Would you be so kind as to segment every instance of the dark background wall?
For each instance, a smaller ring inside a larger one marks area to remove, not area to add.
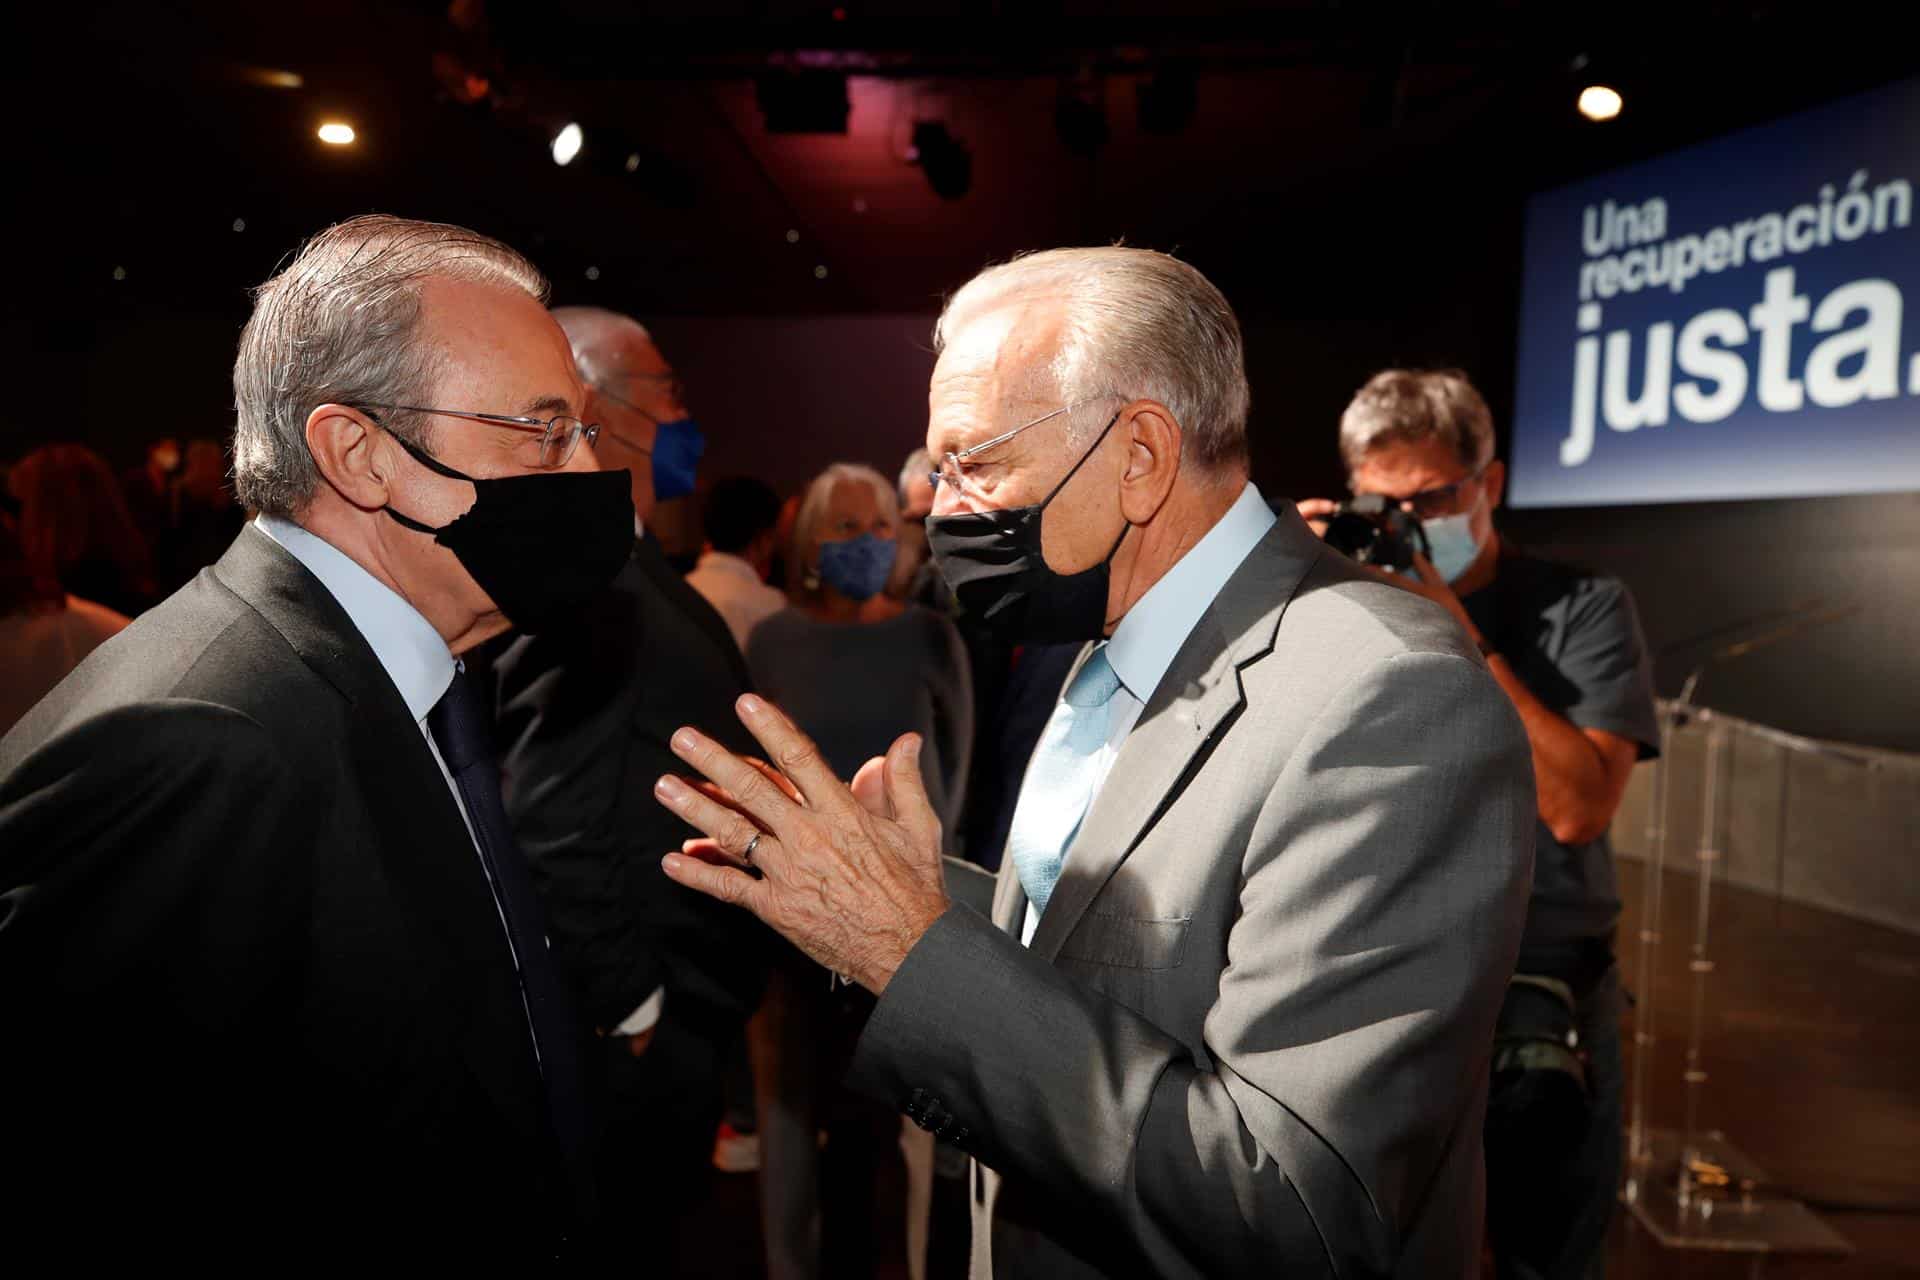
[[[1474,375],[1503,423],[1511,403],[1522,206],[1528,192],[1912,72],[1908,43],[1830,5],[1665,6],[1658,47],[1614,21],[1588,29],[1499,3],[1439,23],[1412,10],[1340,5],[1197,5],[1187,20],[1114,17],[1111,5],[1050,5],[1020,22],[994,6],[910,24],[905,4],[859,6],[844,23],[807,4],[711,7],[496,1],[491,32],[452,28],[440,3],[282,6],[92,6],[23,58],[23,100],[65,105],[31,134],[23,181],[3,214],[18,258],[15,301],[0,319],[10,405],[0,411],[0,464],[42,440],[84,439],[124,466],[156,435],[224,436],[230,425],[229,365],[251,286],[319,226],[370,208],[463,222],[507,239],[553,276],[556,302],[608,304],[646,320],[687,379],[711,440],[706,476],[752,471],[791,491],[826,462],[851,457],[893,473],[923,430],[929,330],[941,296],[982,265],[1021,249],[1122,239],[1188,257],[1228,293],[1247,329],[1256,479],[1271,496],[1338,493],[1333,428],[1351,392],[1385,364],[1458,365]],[[1702,701],[1792,731],[1920,751],[1920,494],[1878,497],[1507,513],[1505,528],[1530,546],[1621,575],[1635,591],[1667,694],[1718,647],[1810,614],[1856,611],[1708,669]],[[764,128],[752,77],[797,47],[863,60],[844,136],[777,135]],[[973,189],[959,201],[936,198],[904,147],[919,117],[941,118],[974,152]],[[602,168],[555,169],[543,151],[552,122],[577,114],[644,161],[635,179]],[[1152,132],[1134,119],[1137,92],[1176,57],[1199,71],[1196,112],[1178,132]],[[1602,132],[1571,117],[1570,100],[1589,59],[1628,89],[1629,114]],[[1066,148],[1054,112],[1070,91],[1101,106],[1111,135],[1090,151]],[[317,149],[311,127],[326,112],[351,114],[366,136],[351,154]],[[480,66],[496,87],[478,103],[449,94],[442,55]],[[305,77],[297,94],[258,88],[244,69],[292,66]]]

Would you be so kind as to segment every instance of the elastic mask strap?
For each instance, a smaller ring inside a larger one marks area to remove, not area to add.
[[[417,461],[430,470],[445,477],[470,483],[476,483],[472,477],[452,468],[430,455],[390,429],[387,429],[390,436],[410,455]]]
[[[430,455],[390,429],[381,424],[384,430],[415,460],[430,470],[445,477],[476,485],[477,492],[477,482],[471,477],[448,466]],[[389,505],[381,509],[390,517],[405,528],[427,535],[436,535],[443,531],[401,514]]]
[[[436,535],[441,531],[401,514],[389,506],[381,508],[385,514],[404,527],[419,533],[429,535]]]
[[[1122,410],[1117,410],[1113,416],[1081,457],[1068,472],[1033,510],[1026,518],[1028,521],[1045,509],[1088,460],[1117,422]]]

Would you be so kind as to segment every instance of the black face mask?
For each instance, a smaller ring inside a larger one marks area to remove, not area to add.
[[[1047,565],[1042,550],[1042,513],[1097,449],[1119,418],[1118,412],[1061,481],[1037,505],[927,517],[925,527],[930,553],[961,607],[995,631],[1020,642],[1059,643],[1096,639],[1104,635],[1110,582],[1110,563],[1131,525],[1125,525],[1101,563],[1075,574],[1060,574]]]
[[[532,634],[568,617],[606,586],[627,561],[634,543],[633,510],[628,472],[546,472],[491,479],[469,477],[394,436],[412,457],[434,472],[475,486],[475,505],[448,525],[436,530],[387,507],[385,512],[403,527],[432,536],[451,551],[517,630]]]

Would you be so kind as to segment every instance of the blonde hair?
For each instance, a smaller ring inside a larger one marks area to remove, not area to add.
[[[429,395],[438,355],[421,333],[421,289],[432,278],[492,283],[521,290],[544,304],[548,283],[526,258],[497,240],[457,226],[369,214],[331,226],[306,242],[290,264],[254,291],[254,310],[242,333],[233,373],[236,415],[233,445],[233,484],[241,505],[264,513],[292,516],[307,506],[319,477],[305,438],[305,421],[323,403],[420,404]],[[424,449],[431,445],[431,430],[421,414],[387,413],[380,420],[393,434]]]
[[[1121,246],[1059,249],[1030,253],[980,272],[949,299],[933,331],[936,352],[943,350],[953,330],[969,316],[1017,294],[1058,297],[1064,308],[1064,336],[1050,368],[1061,403],[1074,404],[1111,397],[1152,399],[1166,406],[1182,429],[1182,455],[1203,470],[1216,471],[1248,461],[1246,426],[1251,406],[1240,325],[1225,297],[1197,269],[1164,253]]]
[[[787,562],[789,592],[797,597],[817,595],[819,586],[808,586],[806,580],[812,571],[813,554],[817,548],[819,528],[825,519],[834,488],[844,481],[865,484],[873,491],[877,505],[897,529],[900,520],[898,500],[892,488],[877,470],[864,464],[837,462],[827,467],[810,482],[801,500],[795,520]]]

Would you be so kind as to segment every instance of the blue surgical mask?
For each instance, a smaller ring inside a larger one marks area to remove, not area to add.
[[[1430,560],[1441,577],[1450,583],[1458,579],[1477,560],[1483,544],[1475,538],[1473,523],[1480,509],[1480,501],[1476,501],[1474,508],[1467,512],[1449,516],[1422,520],[1421,526],[1429,545]]]
[[[851,600],[864,601],[879,593],[886,584],[895,563],[897,544],[893,539],[882,539],[871,532],[850,539],[821,543],[819,554],[818,576],[824,584]]]
[[[660,500],[670,500],[691,494],[695,491],[698,465],[705,448],[704,436],[697,422],[691,416],[658,423],[652,453],[652,472],[655,497]]]

